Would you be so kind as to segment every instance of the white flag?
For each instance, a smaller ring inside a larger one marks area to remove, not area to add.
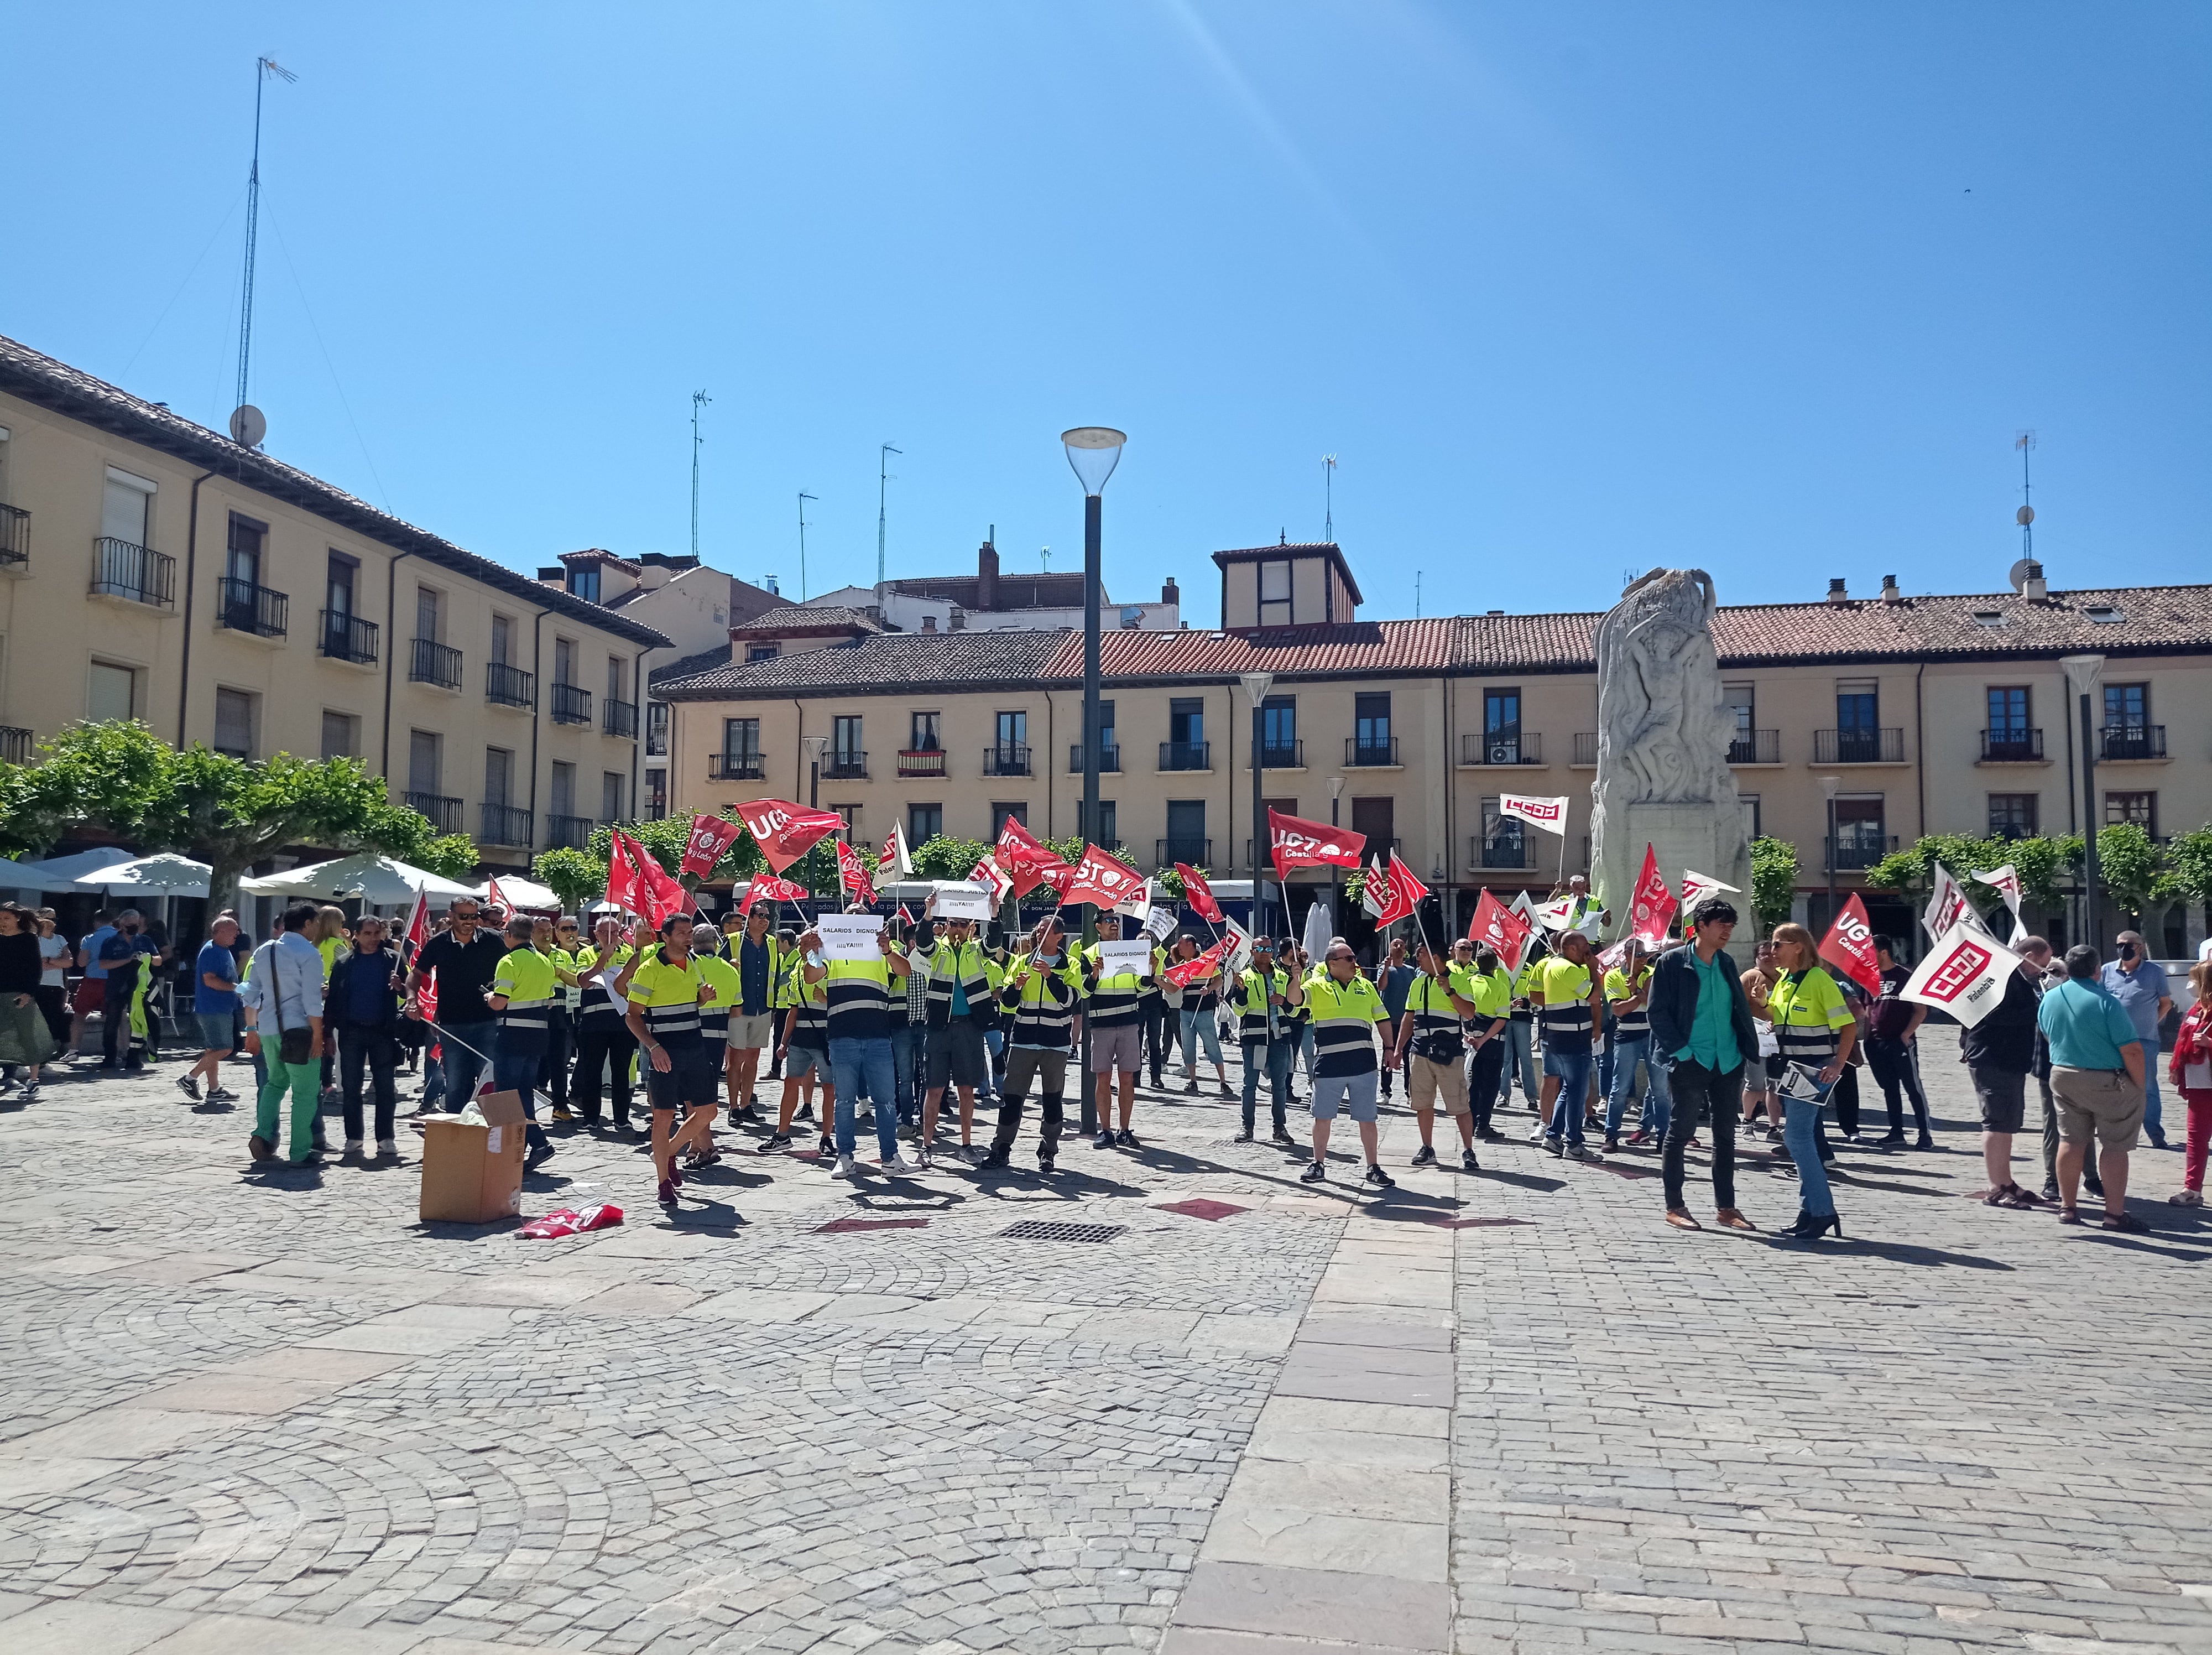
[[[901,879],[910,879],[915,873],[908,847],[902,824],[895,821],[885,847],[886,856],[882,860],[890,864]],[[878,873],[886,870],[879,867]]]
[[[1505,794],[1500,795],[1498,806],[1500,816],[1516,817],[1550,833],[1564,837],[1566,831],[1568,808],[1571,795],[1538,797]]]
[[[1134,893],[1127,900],[1117,906],[1113,911],[1117,914],[1141,920],[1147,920],[1152,911],[1153,897],[1153,885],[1150,878],[1146,878]]]
[[[1518,914],[1523,921],[1533,927],[1536,922],[1536,913],[1535,907],[1526,889],[1516,893],[1511,901],[1506,904],[1510,910]]]
[[[1252,940],[1249,933],[1231,917],[1224,916],[1223,923],[1231,945],[1224,963],[1224,970],[1230,978],[1236,979],[1250,968],[1252,954]]]
[[[1569,929],[1574,922],[1575,898],[1570,896],[1548,902],[1534,910],[1534,922],[1545,930],[1559,932]]]
[[[1945,1010],[1969,1028],[1977,1024],[2002,1001],[2008,975],[2018,970],[2019,959],[1976,923],[1962,922],[1954,926],[1925,957],[1900,992],[1899,997]]]
[[[2015,864],[2008,864],[1995,869],[1975,873],[1972,876],[1978,881],[1990,885],[1999,891],[2013,916],[2014,924],[2010,940],[2016,945],[2028,934],[2022,916],[2024,896]]]
[[[1379,916],[1389,905],[1389,873],[1378,856],[1371,860],[1367,877],[1363,882],[1361,905],[1370,916]]]
[[[1741,894],[1740,889],[1695,871],[1685,870],[1680,894],[1680,907],[1686,914],[1698,902],[1710,896],[1722,892]]]
[[[1921,921],[1932,940],[1939,941],[1958,922],[1962,910],[1970,913],[1973,911],[1958,882],[1940,862],[1934,863],[1934,889]]]
[[[1143,928],[1146,934],[1158,942],[1164,942],[1169,934],[1174,930],[1176,922],[1176,911],[1171,908],[1158,907],[1152,910]]]

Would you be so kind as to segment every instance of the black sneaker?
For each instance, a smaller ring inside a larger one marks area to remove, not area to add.
[[[1604,1140],[1604,1150],[1608,1153],[1617,1153],[1620,1147],[1620,1141],[1617,1135],[1607,1134]]]
[[[176,1077],[175,1085],[186,1097],[195,1102],[201,1101],[201,1095],[198,1083],[190,1074]]]
[[[249,1153],[255,1162],[264,1162],[275,1158],[276,1152],[273,1143],[257,1134],[249,1137]]]
[[[1300,1176],[1301,1182],[1311,1183],[1323,1182],[1326,1177],[1326,1167],[1322,1162],[1315,1162],[1309,1165]]]
[[[555,1153],[554,1146],[549,1142],[542,1143],[526,1153],[525,1161],[526,1171],[532,1170],[552,1157]]]
[[[1505,1141],[1506,1135],[1493,1127],[1486,1127],[1477,1130],[1476,1136],[1479,1141],[1496,1142]]]
[[[1109,1149],[1115,1147],[1115,1135],[1110,1129],[1101,1129],[1095,1136],[1094,1147],[1102,1150]]]
[[[817,1153],[823,1156],[828,1156],[835,1153],[834,1145],[831,1138],[826,1135],[820,1137]]]
[[[2060,1190],[2055,1180],[2047,1180],[2040,1193],[2045,1201],[2056,1203],[2060,1198]]]
[[[1115,1134],[1114,1141],[1118,1147],[1136,1148],[1140,1147],[1139,1140],[1133,1131],[1127,1129],[1122,1129]]]
[[[1870,1147],[1878,1149],[1899,1149],[1905,1147],[1909,1140],[1901,1131],[1888,1134],[1873,1141]]]
[[[788,1151],[793,1140],[788,1134],[775,1134],[769,1136],[761,1147],[761,1153],[767,1153]]]
[[[1295,1147],[1298,1141],[1285,1129],[1278,1128],[1272,1133],[1270,1141],[1275,1143]]]
[[[1410,1165],[1417,1167],[1432,1165],[1437,1163],[1437,1156],[1432,1146],[1425,1143],[1412,1159]]]
[[[1378,1165],[1370,1165],[1366,1170],[1364,1182],[1380,1188],[1395,1188],[1395,1181]]]
[[[1923,1133],[1914,1146],[1915,1150],[1925,1152],[1936,1150],[1937,1146],[1931,1135]]]
[[[1010,1166],[1010,1157],[1008,1153],[994,1147],[972,1164],[978,1171],[1005,1170]]]
[[[1251,1129],[1246,1129],[1239,1131],[1232,1141],[1237,1143],[1251,1143],[1254,1140],[1254,1134]]]
[[[1055,1159],[1054,1156],[1040,1153],[1037,1161],[1037,1170],[1040,1174],[1050,1175],[1055,1171]]]
[[[802,1100],[799,1106],[794,1118],[798,1120],[811,1120],[813,1117],[813,1109],[811,1103]]]
[[[1462,1162],[1462,1170],[1470,1172],[1480,1171],[1480,1167],[1475,1152],[1470,1148],[1463,1152]]]
[[[1562,1156],[1565,1151],[1562,1138],[1547,1135],[1541,1141],[1543,1149],[1547,1153],[1556,1157]]]

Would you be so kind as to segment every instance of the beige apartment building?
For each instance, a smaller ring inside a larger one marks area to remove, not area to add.
[[[179,746],[196,742],[240,757],[354,755],[444,831],[473,834],[492,868],[526,867],[533,851],[582,842],[595,824],[637,813],[642,658],[672,641],[654,627],[465,551],[295,469],[6,338],[0,338],[0,757],[27,761],[36,743],[77,720],[137,717]]]
[[[1220,552],[1228,630],[1103,634],[1103,786],[1095,840],[1118,843],[1147,871],[1183,860],[1228,878],[1251,873],[1253,719],[1243,676],[1270,674],[1259,743],[1265,801],[1276,809],[1346,824],[1397,851],[1465,922],[1478,889],[1547,891],[1560,872],[1586,872],[1595,750],[1595,612],[1358,620],[1357,584],[1340,548],[1322,544]],[[2160,837],[2212,820],[2212,587],[2050,591],[2039,576],[1998,595],[1850,595],[1843,582],[1808,603],[1723,607],[1714,629],[1737,735],[1730,753],[1749,828],[1798,845],[1802,916],[1825,923],[1831,868],[1838,895],[1863,889],[1863,869],[1927,831],[2021,835],[2080,830],[2081,728],[2061,658],[2103,656],[2092,708],[2095,822],[2136,820]],[[984,840],[1010,813],[1050,836],[1077,831],[1081,794],[1081,636],[1075,632],[890,633],[857,611],[774,611],[733,630],[730,648],[683,661],[652,693],[671,705],[672,809],[720,812],[750,796],[813,799],[847,815],[860,840],[879,843],[896,820],[916,843],[940,831]],[[1556,840],[1498,813],[1503,793],[1569,797],[1569,833]],[[1911,916],[1876,892],[1868,897],[1879,927],[1910,935]],[[2202,936],[2202,915],[2176,915],[2187,943]]]

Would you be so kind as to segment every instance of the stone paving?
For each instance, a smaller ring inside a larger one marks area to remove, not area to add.
[[[526,1210],[612,1198],[627,1225],[562,1242],[415,1221],[415,1166],[258,1174],[242,1156],[246,1117],[182,1099],[167,1078],[55,1080],[29,1107],[0,1099],[12,1269],[0,1284],[0,1649],[456,1655],[495,1650],[1153,1650],[1183,1655],[1339,1655],[1341,1651],[2031,1651],[2078,1655],[2212,1651],[2212,1375],[2203,1355],[2212,1237],[2201,1214],[2166,1207],[2180,1156],[2137,1155],[2144,1238],[2113,1237],[1968,1202],[1980,1168],[1949,1037],[1930,1035],[1942,1151],[1886,1156],[1844,1148],[1844,1244],[1665,1228],[1653,1156],[1574,1166],[1519,1141],[1485,1147],[1485,1173],[1406,1167],[1415,1135],[1402,1110],[1385,1115],[1385,1155],[1401,1186],[1368,1200],[1344,1154],[1320,1192],[1297,1183],[1297,1157],[1234,1141],[1234,1104],[1143,1091],[1138,1153],[1066,1144],[1055,1177],[968,1171],[836,1183],[807,1158],[741,1154],[692,1179],[672,1220],[655,1206],[639,1151],[575,1131],[526,1191]],[[1741,1202],[1763,1226],[1788,1220],[1796,1202],[1755,1149]],[[1105,1244],[1005,1239],[1026,1218],[1127,1226]],[[921,1226],[822,1231],[838,1218],[927,1220]]]

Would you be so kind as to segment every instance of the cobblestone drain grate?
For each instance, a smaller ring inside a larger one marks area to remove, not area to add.
[[[1112,1241],[1127,1232],[1127,1226],[1114,1225],[1089,1225],[1041,1220],[1024,1220],[1000,1232],[1002,1238],[1023,1240],[1102,1243]]]

